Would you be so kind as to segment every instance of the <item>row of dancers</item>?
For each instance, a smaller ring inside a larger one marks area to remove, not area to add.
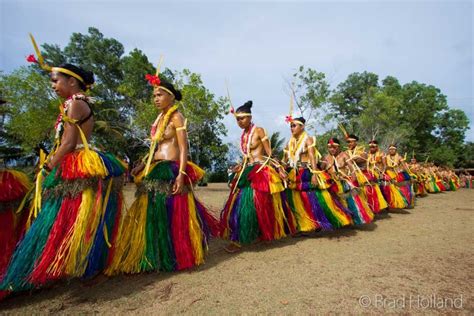
[[[149,152],[131,172],[137,185],[135,200],[127,210],[124,206],[122,188],[127,165],[113,154],[99,150],[89,143],[94,128],[93,101],[85,92],[94,82],[93,74],[72,64],[64,64],[54,67],[47,66],[37,49],[38,62],[42,68],[49,71],[52,88],[64,101],[59,108],[54,145],[48,155],[40,154],[39,167],[33,184],[23,172],[5,169],[0,172],[0,242],[6,249],[0,256],[0,295],[40,288],[58,280],[74,278],[91,278],[99,274],[112,275],[153,271],[174,271],[192,268],[203,263],[211,237],[224,238],[231,242],[225,249],[230,252],[239,251],[243,245],[317,231],[371,223],[375,214],[391,209],[414,208],[416,196],[459,188],[459,180],[452,170],[439,168],[431,164],[420,164],[413,160],[409,163],[398,153],[394,143],[386,155],[380,151],[376,140],[370,141],[368,153],[358,142],[358,136],[345,133],[348,149],[343,151],[341,142],[333,136],[327,144],[328,154],[323,157],[316,147],[316,138],[307,133],[304,118],[288,118],[292,135],[282,159],[273,158],[269,139],[265,129],[254,124],[251,100],[232,112],[242,132],[240,144],[242,162],[232,167],[229,196],[218,218],[196,198],[193,188],[203,177],[204,171],[188,159],[187,120],[179,110],[182,94],[173,84],[160,78],[159,74],[145,76],[153,88],[153,101],[160,113],[151,126]]]

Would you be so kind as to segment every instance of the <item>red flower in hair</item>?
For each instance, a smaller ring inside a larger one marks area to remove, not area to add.
[[[158,76],[149,74],[146,74],[145,77],[148,82],[152,85],[155,86],[159,86],[161,82]]]
[[[38,62],[33,54],[31,54],[27,56],[26,60],[29,62],[34,63],[38,63]]]
[[[291,115],[287,115],[285,118],[285,122],[287,123],[291,123],[289,122],[293,121],[293,117]]]
[[[233,107],[231,105],[230,109],[230,113],[234,114],[235,111]]]
[[[328,143],[331,145],[334,145],[335,143],[333,139],[331,138]]]

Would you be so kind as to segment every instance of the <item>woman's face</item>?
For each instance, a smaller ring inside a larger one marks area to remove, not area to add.
[[[56,93],[59,97],[65,98],[69,97],[71,94],[71,89],[76,83],[74,78],[66,76],[58,72],[52,72],[50,78],[52,88]]]
[[[395,155],[396,153],[396,148],[392,148],[394,147],[390,148],[389,149],[389,154],[391,155]]]
[[[246,129],[250,126],[252,117],[250,116],[236,116],[236,120],[238,125],[241,129]]]
[[[295,123],[291,123],[290,126],[291,132],[294,137],[296,137],[300,135],[303,131],[304,130],[304,126],[300,124]]]
[[[166,109],[174,104],[174,100],[175,100],[174,96],[167,92],[159,88],[155,88],[154,91],[153,95],[154,99],[154,102],[156,106],[159,110],[163,110]]]
[[[369,146],[370,153],[371,153],[373,154],[377,152],[378,148],[378,146],[370,145],[372,146]]]

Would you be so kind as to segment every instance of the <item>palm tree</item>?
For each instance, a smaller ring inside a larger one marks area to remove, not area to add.
[[[285,139],[281,137],[280,132],[275,132],[271,134],[270,138],[270,142],[272,150],[272,156],[279,159],[283,156],[283,151],[285,144]]]

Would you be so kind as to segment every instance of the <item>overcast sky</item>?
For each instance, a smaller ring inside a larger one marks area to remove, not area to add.
[[[358,1],[330,2],[250,1],[246,2],[156,1],[24,1],[0,0],[0,70],[8,72],[26,63],[24,57],[33,52],[27,33],[32,32],[40,43],[59,44],[63,49],[73,32],[87,33],[87,27],[97,27],[105,36],[115,38],[125,46],[126,53],[135,48],[140,48],[154,64],[162,53],[165,57],[164,66],[174,69],[187,68],[202,75],[205,85],[217,95],[225,95],[225,78],[229,81],[233,104],[237,106],[248,100],[254,100],[254,121],[271,132],[280,131],[287,136],[289,132],[282,119],[287,114],[289,101],[284,85],[284,78],[289,78],[300,64],[326,73],[333,89],[351,73],[364,71],[375,72],[381,80],[388,75],[395,76],[403,84],[414,80],[436,86],[447,96],[449,107],[463,109],[471,121],[466,140],[474,141],[473,77],[473,6],[471,1],[458,2],[454,1]],[[224,119],[229,131],[228,141],[237,143],[240,131],[230,116]]]

